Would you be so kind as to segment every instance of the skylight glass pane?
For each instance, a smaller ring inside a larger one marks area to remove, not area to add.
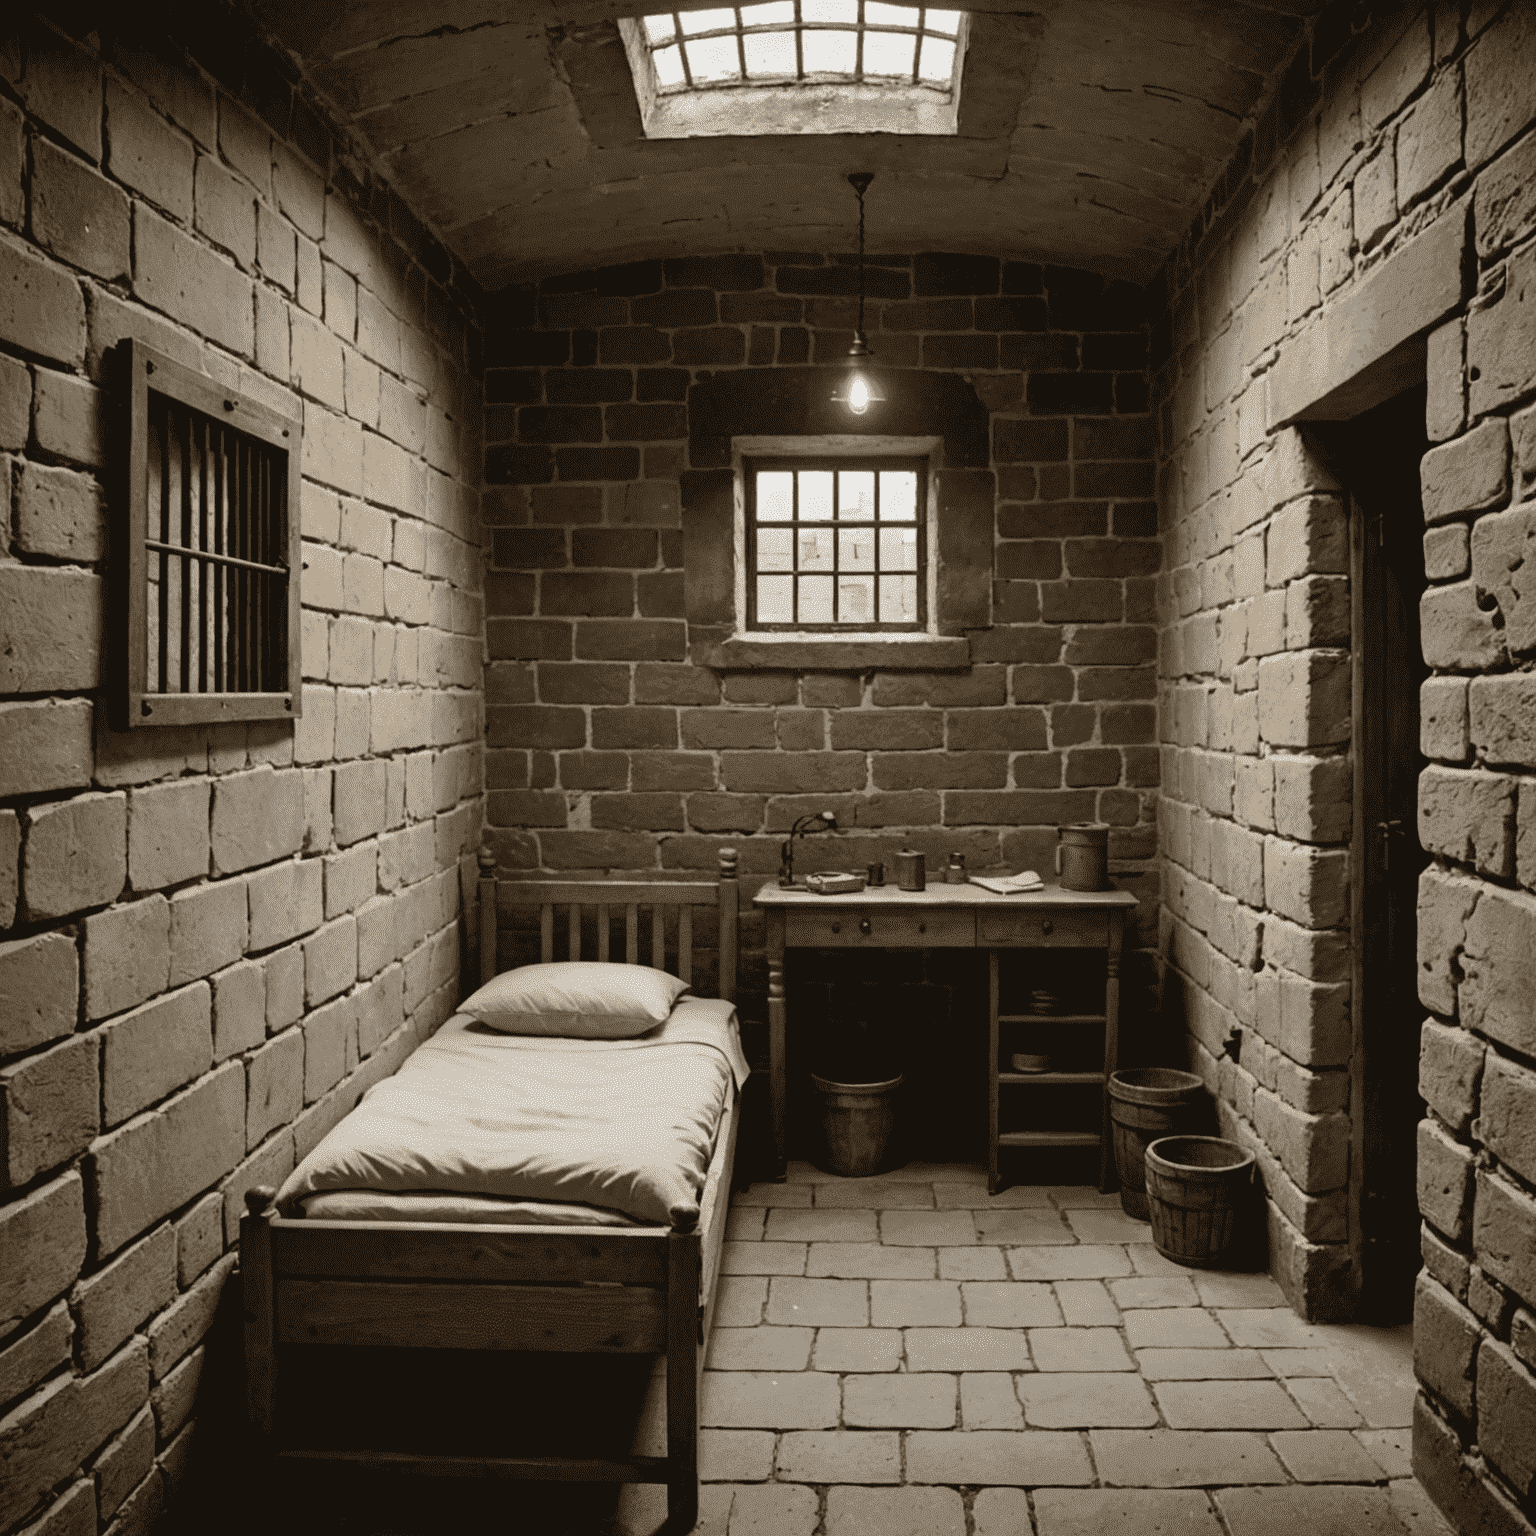
[[[917,28],[919,21],[919,14],[917,8],[882,3],[878,0],[866,0],[865,9],[865,20],[867,25],[893,25]]]
[[[806,31],[803,35],[803,53],[806,73],[830,73],[853,74],[856,64],[857,33],[849,31],[820,31]]]
[[[864,56],[863,69],[865,76],[892,76],[910,78],[913,71],[916,38],[910,34],[866,32],[864,40]]]
[[[855,25],[858,20],[858,9],[857,0],[801,0],[801,20],[808,22],[828,22]]]
[[[943,10],[927,9],[924,16],[924,26],[926,31],[943,33],[952,37],[957,34],[962,12],[955,10]]]
[[[685,80],[681,59],[681,49],[674,45],[655,51],[652,56],[659,85],[664,88],[683,84]]]
[[[756,79],[771,76],[794,76],[797,68],[794,34],[782,32],[765,34],[747,34],[744,40],[748,77]]]
[[[757,474],[756,493],[757,516],[759,521],[790,521],[792,516],[792,489],[793,473],[788,471],[764,471]]]
[[[733,36],[690,40],[685,44],[689,65],[694,81],[731,80],[741,78],[736,40]]]
[[[770,624],[787,624],[794,622],[793,603],[793,576],[787,575],[763,576],[757,577],[757,618],[759,623]]]
[[[742,6],[741,11],[743,25],[747,27],[772,24],[792,24],[794,19],[793,0],[770,0],[770,3]]]
[[[881,471],[880,496],[880,513],[882,521],[895,521],[916,522],[916,475],[912,470]]]
[[[645,16],[644,21],[648,42],[654,45],[667,43],[673,38],[675,29],[671,14]]]
[[[952,77],[955,51],[955,43],[925,35],[922,41],[919,76],[922,80],[933,83],[947,84]]]
[[[680,17],[684,36],[692,36],[711,31],[735,28],[735,14],[733,8],[719,8],[685,13]]]
[[[802,471],[799,476],[799,491],[800,499],[799,514],[801,521],[831,521],[833,516],[833,472],[828,471]]]
[[[799,622],[807,624],[830,624],[834,621],[833,600],[834,577],[828,575],[799,577]]]

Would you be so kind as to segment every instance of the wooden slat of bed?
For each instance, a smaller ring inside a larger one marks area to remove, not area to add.
[[[679,907],[678,946],[679,965],[678,976],[685,982],[691,984],[692,980],[692,908],[689,904]]]
[[[647,883],[610,881],[570,881],[499,878],[498,899],[503,908],[532,904],[590,902],[599,897],[610,904],[634,904],[649,907],[670,907],[685,904],[715,906],[720,889],[714,882],[681,882]]]
[[[657,1287],[595,1285],[582,1288],[578,1298],[548,1286],[288,1278],[275,1281],[276,1338],[279,1343],[517,1351],[640,1353],[663,1351],[668,1343],[667,1292]]]

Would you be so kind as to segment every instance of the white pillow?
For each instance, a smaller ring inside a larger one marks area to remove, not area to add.
[[[690,989],[688,983],[653,967],[610,962],[565,961],[524,966],[499,974],[476,991],[459,1009],[485,1025],[505,1033],[599,1039],[626,1039],[646,1033],[667,1019],[677,998]]]

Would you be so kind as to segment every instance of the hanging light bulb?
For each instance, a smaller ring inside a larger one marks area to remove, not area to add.
[[[864,270],[865,233],[864,210],[864,195],[873,179],[873,173],[853,173],[846,178],[854,188],[859,200],[858,263],[858,313],[854,340],[848,352],[848,373],[831,396],[834,402],[844,404],[853,415],[864,416],[872,405],[883,401],[886,397],[869,362],[875,355],[867,341],[864,328],[865,279]]]

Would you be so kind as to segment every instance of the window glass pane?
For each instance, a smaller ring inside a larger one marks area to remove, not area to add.
[[[803,571],[830,571],[834,569],[834,554],[833,533],[832,529],[801,528],[798,533],[798,568]]]
[[[853,74],[856,63],[856,34],[850,31],[806,31],[803,35],[803,54],[806,73],[830,73]]]
[[[866,76],[893,76],[910,78],[913,73],[915,40],[913,36],[894,33],[869,32],[865,34],[863,70]]]
[[[839,576],[839,622],[853,624],[875,622],[874,605],[875,579],[873,575],[860,576]]]
[[[952,36],[957,33],[961,12],[957,10],[939,10],[930,8],[925,11],[924,24],[926,30],[940,32]]]
[[[845,471],[839,471],[839,516],[844,519],[857,520],[874,520],[874,500],[875,476],[873,471]]]
[[[792,472],[765,472],[758,473],[756,480],[756,509],[758,522],[791,520],[792,510],[793,477]]]
[[[733,28],[735,24],[734,8],[726,7],[684,13],[681,17],[682,30],[687,37],[710,31]]]
[[[748,78],[760,78],[766,76],[794,76],[797,68],[794,38],[792,33],[772,33],[768,34],[748,34],[744,39]]]
[[[829,575],[812,575],[799,577],[799,603],[798,622],[805,624],[832,623],[834,619],[833,604],[833,577]]]
[[[657,74],[658,84],[664,88],[684,84],[685,78],[682,66],[680,49],[676,45],[655,51],[652,55]]]
[[[668,42],[673,38],[675,29],[672,16],[668,14],[648,16],[644,18],[647,40],[654,45]]]
[[[917,27],[919,20],[918,10],[914,7],[896,5],[883,3],[879,0],[866,0],[865,9],[865,20],[867,25],[893,25]]]
[[[761,576],[757,577],[757,619],[759,623],[794,623],[793,606],[793,577],[788,575]]]
[[[882,571],[915,571],[917,567],[916,554],[916,527],[887,527],[880,530],[880,567]]]
[[[922,43],[919,76],[924,82],[948,84],[953,72],[955,43],[924,35]]]
[[[880,606],[879,623],[915,623],[917,619],[917,575],[883,575],[879,577],[880,591]]]
[[[792,536],[792,530],[786,527],[769,527],[760,529],[757,536],[757,564],[760,571],[790,571],[794,569]]]
[[[743,6],[741,12],[743,25],[749,27],[757,25],[784,24],[792,24],[794,19],[793,0],[768,0],[770,2]]]
[[[862,528],[852,529],[839,529],[839,555],[838,564],[840,570],[871,571],[875,569],[875,530]]]
[[[880,515],[882,521],[901,521],[916,522],[916,493],[917,477],[914,471],[882,471],[880,477]]]
[[[733,36],[689,41],[686,46],[689,65],[694,81],[733,79],[740,79],[737,43]]]
[[[856,24],[858,17],[857,0],[801,0],[801,19],[810,22],[832,22]]]
[[[830,521],[833,516],[833,471],[802,471],[799,475],[799,516],[801,521]]]

